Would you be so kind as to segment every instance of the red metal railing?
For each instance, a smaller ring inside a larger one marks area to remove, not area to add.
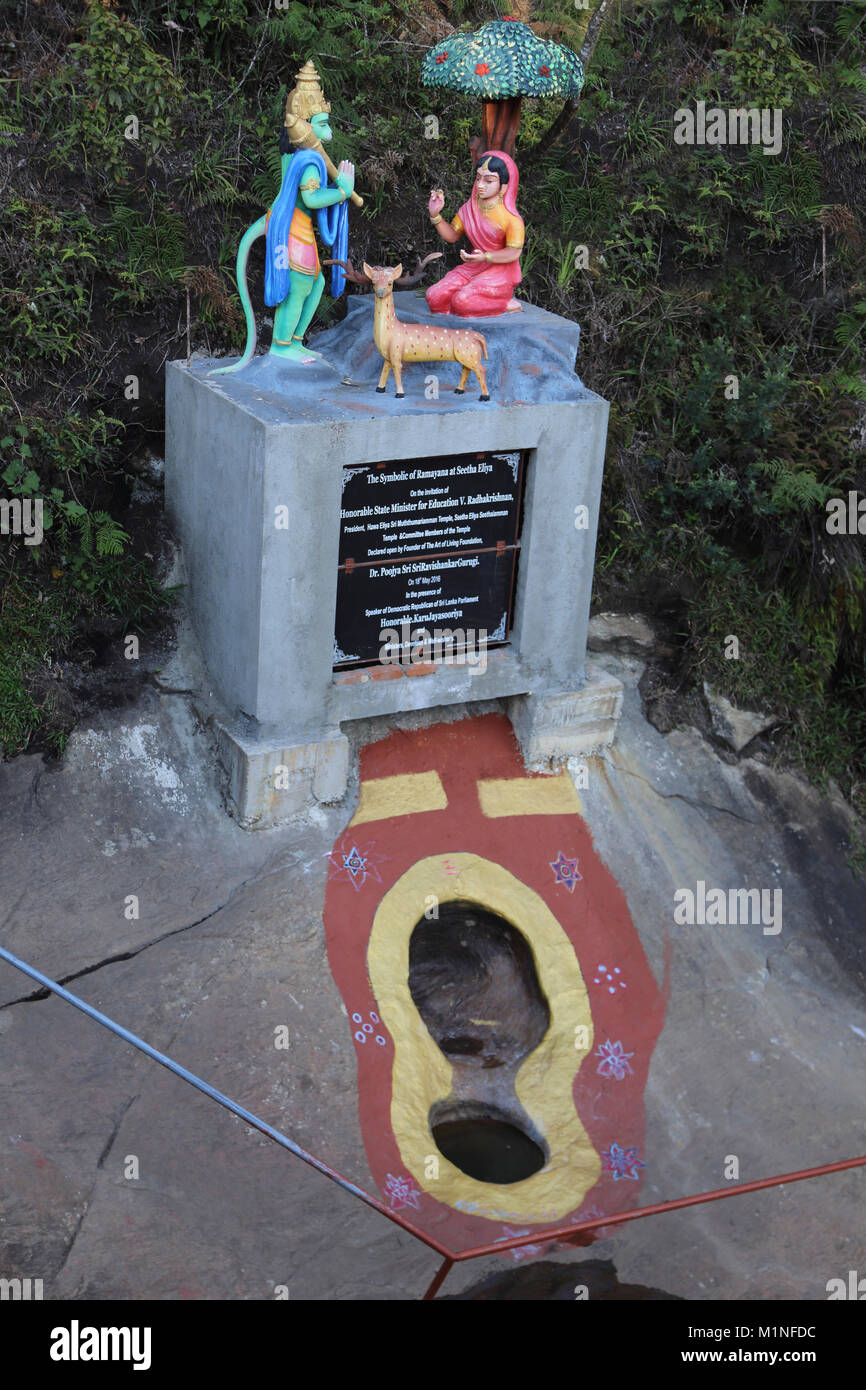
[[[428,1300],[434,1297],[454,1263],[530,1244],[554,1241],[558,1238],[571,1237],[584,1231],[621,1224],[644,1217],[689,1207],[849,1169],[866,1166],[866,1155],[849,1159],[739,1184],[733,1186],[653,1204],[608,1216],[571,1224],[556,1229],[514,1238],[449,1254],[423,1297]]]
[[[538,1243],[546,1244],[560,1240],[570,1244],[581,1233],[621,1224],[646,1217],[854,1168],[866,1166],[866,1155],[653,1204],[612,1215],[595,1218],[459,1251],[454,1251],[301,1147],[282,1133],[140,1038],[0,946],[0,957],[175,1074],[286,1149],[442,1256],[443,1262],[421,1300],[432,1300],[455,1263]]]

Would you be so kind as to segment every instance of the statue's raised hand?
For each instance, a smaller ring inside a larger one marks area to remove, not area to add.
[[[431,189],[430,197],[428,203],[428,211],[431,218],[433,217],[443,209],[445,200],[443,189]]]
[[[347,160],[341,160],[335,182],[348,196],[354,191],[355,171],[354,164]]]

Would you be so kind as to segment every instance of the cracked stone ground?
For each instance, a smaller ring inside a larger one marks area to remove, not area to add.
[[[211,741],[185,697],[148,687],[135,710],[110,713],[75,734],[59,767],[28,755],[0,766],[0,942],[207,1080],[368,1189],[372,1187],[358,1124],[354,1052],[343,1006],[327,966],[321,917],[328,850],[353,813],[357,795],[279,831],[245,834],[221,810]],[[848,868],[850,824],[845,805],[821,798],[798,779],[748,760],[729,766],[691,729],[663,736],[643,720],[636,688],[640,663],[607,655],[604,663],[626,682],[626,704],[615,747],[589,763],[589,785],[581,794],[596,847],[621,884],[657,980],[671,951],[670,1002],[648,1082],[643,1204],[722,1186],[727,1156],[737,1155],[742,1181],[852,1156],[863,1151],[866,954],[862,894]],[[439,1264],[435,1255],[240,1121],[5,963],[0,963],[0,1276],[43,1278],[46,1299],[267,1299],[284,1283],[293,1299],[402,1299],[420,1296]],[[862,1217],[865,1174],[862,1169],[633,1223],[588,1249],[553,1256],[562,1265],[612,1259],[620,1280],[693,1299],[825,1299],[826,1280],[866,1266]],[[700,879],[709,885],[783,888],[783,931],[770,937],[757,926],[674,926],[673,891]],[[454,1268],[444,1290],[452,1296],[493,1275],[529,1276],[530,1264],[501,1256]],[[387,724],[375,721],[355,735],[381,738]],[[280,1025],[289,1028],[289,1050],[273,1045]]]

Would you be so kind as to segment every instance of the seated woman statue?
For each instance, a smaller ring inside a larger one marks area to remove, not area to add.
[[[442,239],[453,244],[465,234],[474,248],[471,252],[461,251],[462,264],[426,290],[427,303],[434,313],[450,313],[465,317],[486,317],[520,310],[521,306],[513,296],[514,287],[521,281],[519,258],[524,242],[524,224],[515,207],[519,175],[513,160],[504,151],[488,151],[477,162],[473,194],[449,223],[443,219],[444,194],[441,189],[432,189],[428,205],[430,217]]]

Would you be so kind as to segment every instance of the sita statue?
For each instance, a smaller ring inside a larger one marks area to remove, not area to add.
[[[483,153],[476,165],[473,193],[449,223],[442,216],[445,195],[441,189],[432,189],[427,210],[442,239],[453,244],[465,235],[474,249],[470,252],[461,249],[462,263],[426,290],[427,303],[434,313],[449,313],[464,317],[488,317],[521,310],[513,292],[521,277],[519,259],[524,243],[524,224],[515,206],[519,177],[513,158],[500,149]]]
[[[208,375],[239,371],[251,361],[256,347],[256,326],[247,284],[247,263],[251,245],[259,236],[266,235],[265,304],[276,307],[270,355],[300,363],[312,363],[321,356],[304,347],[302,342],[320,301],[325,282],[320,263],[311,214],[316,213],[320,237],[338,259],[346,259],[348,238],[348,199],[362,207],[363,201],[354,191],[354,165],[344,159],[337,170],[323,149],[322,142],[333,138],[328,118],[331,106],[324,98],[315,64],[308,60],[298,73],[295,86],[287,98],[281,143],[281,189],[270,211],[248,228],[240,242],[237,259],[237,283],[246,321],[247,337],[244,355],[232,366],[215,369]],[[345,276],[340,265],[332,265],[331,294],[337,299],[345,287]],[[329,174],[335,186],[328,186]]]

